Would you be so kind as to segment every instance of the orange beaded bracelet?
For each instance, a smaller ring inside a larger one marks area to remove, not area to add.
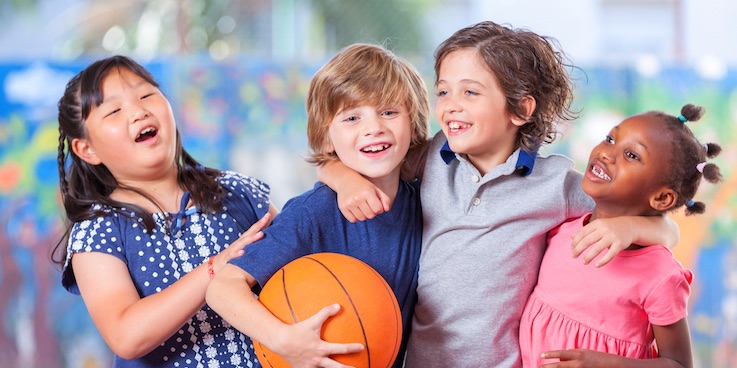
[[[213,258],[209,258],[207,262],[208,274],[210,278],[213,278],[215,276],[215,272],[213,268]]]

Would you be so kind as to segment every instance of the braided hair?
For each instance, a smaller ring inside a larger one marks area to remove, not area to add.
[[[57,163],[59,176],[59,186],[66,217],[66,230],[52,252],[52,260],[63,267],[66,257],[66,243],[74,223],[106,215],[106,211],[94,205],[101,205],[130,218],[131,211],[143,219],[143,226],[148,231],[153,230],[155,223],[153,215],[139,206],[110,199],[110,195],[117,187],[135,192],[150,201],[163,212],[156,202],[148,195],[138,188],[128,187],[119,183],[104,164],[91,165],[75,154],[71,147],[74,139],[88,137],[85,122],[93,108],[101,104],[103,97],[102,84],[105,78],[111,73],[125,69],[137,75],[155,87],[160,88],[158,84],[145,68],[132,59],[117,55],[94,62],[70,80],[58,104],[59,133]],[[217,181],[220,171],[202,166],[184,150],[178,129],[176,135],[176,151],[175,162],[178,173],[177,178],[180,186],[190,192],[192,200],[201,211],[211,212],[221,207],[223,191]]]

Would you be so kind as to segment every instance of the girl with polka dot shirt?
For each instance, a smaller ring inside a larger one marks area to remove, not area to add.
[[[135,61],[123,56],[115,56],[94,62],[70,80],[59,103],[59,133],[58,164],[61,191],[68,227],[57,247],[63,269],[62,284],[70,292],[81,295],[94,323],[115,355],[113,367],[258,367],[250,339],[225,322],[205,304],[205,292],[210,279],[231,259],[242,255],[244,246],[263,236],[261,231],[278,211],[268,200],[269,186],[259,180],[236,173],[203,167],[183,149],[170,104],[149,72]]]

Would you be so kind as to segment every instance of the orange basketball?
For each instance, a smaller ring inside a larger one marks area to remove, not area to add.
[[[307,319],[324,307],[336,303],[341,304],[341,310],[324,323],[321,335],[322,340],[337,343],[362,343],[365,349],[358,353],[330,356],[335,360],[354,367],[391,367],[398,353],[402,337],[402,318],[399,306],[393,291],[380,274],[363,262],[347,255],[332,253],[319,253],[302,257],[291,262],[278,271],[263,287],[259,297],[261,303],[283,322],[291,324]],[[278,355],[254,340],[256,354],[263,367],[289,367],[288,363]]]

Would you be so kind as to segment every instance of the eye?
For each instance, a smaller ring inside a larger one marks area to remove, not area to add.
[[[446,96],[448,93],[447,91],[443,90],[438,90],[436,93],[437,96],[440,97]]]
[[[142,99],[145,99],[155,94],[153,93],[149,93],[144,95],[140,98]]]
[[[358,121],[360,119],[356,116],[347,116],[341,121],[348,123],[354,123]]]
[[[625,156],[628,158],[640,161],[640,157],[635,153],[631,151],[625,151]]]
[[[466,89],[465,94],[471,96],[475,96],[479,94],[475,91],[471,90],[467,90]]]
[[[119,107],[118,109],[115,109],[104,116],[104,117],[108,117],[115,114],[120,111]]]
[[[398,111],[394,110],[386,110],[382,112],[381,115],[385,116],[390,117],[394,116],[398,114]]]
[[[608,143],[609,144],[614,144],[614,138],[609,135],[607,135],[604,140],[604,142]]]

